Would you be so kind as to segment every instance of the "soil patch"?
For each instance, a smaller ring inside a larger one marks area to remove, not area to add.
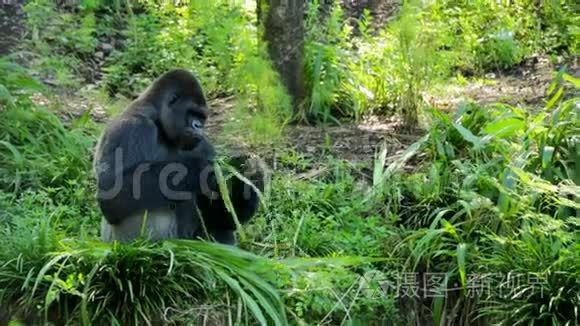
[[[467,85],[446,87],[432,94],[427,94],[425,97],[429,104],[437,108],[449,111],[457,107],[461,102],[472,101],[482,104],[504,103],[509,105],[536,108],[542,107],[547,99],[546,93],[558,70],[565,68],[570,75],[578,76],[580,72],[580,67],[576,58],[557,64],[552,63],[548,56],[534,56],[515,68],[507,71],[500,71],[486,74],[483,79],[469,81]]]

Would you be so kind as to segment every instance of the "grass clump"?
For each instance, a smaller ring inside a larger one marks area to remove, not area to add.
[[[534,114],[504,105],[485,107],[466,105],[452,117],[434,111],[434,127],[420,144],[431,156],[419,170],[407,176],[399,177],[387,176],[387,182],[397,182],[396,188],[402,189],[402,196],[395,200],[388,198],[388,193],[378,193],[398,209],[398,221],[403,227],[404,240],[397,244],[397,256],[406,256],[405,268],[421,277],[433,274],[443,275],[437,284],[448,294],[433,299],[423,298],[418,301],[431,308],[431,318],[438,323],[447,320],[464,320],[468,325],[477,315],[485,322],[508,324],[515,322],[535,324],[573,324],[578,318],[577,310],[568,308],[578,304],[577,288],[578,264],[574,257],[574,232],[577,222],[578,185],[575,180],[576,170],[575,153],[569,149],[578,145],[576,126],[571,128],[578,115],[573,109],[579,99],[561,100],[561,78],[552,89],[553,93],[543,112]],[[573,81],[572,77],[564,75],[565,79]]]
[[[0,61],[0,86],[10,92],[10,100],[0,111],[0,189],[7,194],[37,193],[40,198],[44,198],[51,201],[50,205],[71,205],[85,211],[95,205],[89,201],[92,197],[91,162],[91,149],[96,139],[95,133],[98,128],[89,118],[87,114],[78,119],[65,124],[53,113],[49,107],[35,104],[30,95],[42,90],[39,83],[29,77],[23,68],[7,61]],[[37,195],[27,196],[32,199]],[[16,201],[21,197],[14,197]]]
[[[17,227],[3,234],[0,271],[2,287],[0,298],[4,312],[16,318],[32,321],[41,319],[45,322],[91,324],[97,321],[118,324],[136,324],[211,319],[223,323],[234,316],[255,321],[261,324],[286,325],[285,313],[278,293],[271,284],[273,278],[272,267],[265,260],[246,252],[229,247],[196,241],[175,241],[156,244],[137,242],[130,245],[106,244],[97,241],[65,239],[56,234],[47,221],[38,227],[31,237],[29,228],[24,230]],[[223,306],[219,303],[222,299],[216,293],[225,293],[231,301],[232,307]],[[196,308],[202,303],[216,302],[213,311]],[[14,241],[19,235],[28,240]],[[231,308],[236,306],[236,302],[240,305],[237,312]]]

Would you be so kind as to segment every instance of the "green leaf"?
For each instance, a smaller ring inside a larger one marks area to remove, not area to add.
[[[442,226],[444,227],[445,231],[451,235],[456,239],[460,239],[459,238],[457,231],[457,230],[454,225],[449,222],[445,219],[442,219],[441,222]]]
[[[442,310],[444,301],[444,297],[442,296],[438,296],[440,297],[435,297],[432,304],[433,308],[432,317],[433,315],[433,325],[441,325],[442,315]]]
[[[517,133],[525,128],[525,122],[518,118],[508,118],[506,119],[502,118],[486,125],[484,129],[485,133],[491,136],[502,138],[514,137]]]
[[[240,229],[241,225],[238,218],[236,213],[229,193],[227,184],[224,176],[220,166],[216,163],[214,166],[215,175],[218,182],[218,187],[226,208],[232,215],[235,223],[238,229]]]
[[[550,146],[546,146],[543,148],[542,157],[542,167],[544,170],[548,168],[551,164],[554,152],[554,147]]]
[[[19,89],[25,89],[35,91],[41,91],[44,89],[41,83],[30,77],[24,75],[22,76],[18,76],[10,80],[11,85],[18,88]]]
[[[24,169],[24,157],[21,153],[15,146],[10,143],[6,141],[0,141],[0,145],[2,145],[8,149],[11,153],[13,156],[14,162],[16,166],[20,169]]]
[[[457,256],[457,260],[460,277],[460,280],[463,287],[466,288],[467,283],[466,276],[466,262],[467,244],[465,243],[460,243],[457,247],[456,252]]]
[[[515,186],[515,175],[509,168],[504,171],[502,181],[503,188],[500,188],[500,193],[497,201],[497,205],[501,212],[506,214],[509,212],[510,202],[513,202],[509,191],[513,190]]]
[[[13,106],[14,104],[13,98],[10,92],[4,85],[0,84],[0,103],[5,103],[9,106]]]
[[[476,136],[469,130],[461,125],[457,123],[452,123],[455,128],[462,136],[465,140],[473,144],[475,149],[480,149],[484,147],[485,145],[489,140],[487,139],[483,139]]]
[[[231,277],[223,271],[217,269],[217,275],[228,284],[231,289],[236,292],[248,308],[249,308],[253,315],[261,325],[268,325],[265,316],[264,316],[259,304],[244,290],[238,281]]]
[[[24,326],[26,325],[18,320],[11,320],[8,324],[8,326]]]
[[[562,78],[567,81],[574,85],[574,87],[579,88],[580,88],[580,78],[575,77],[568,74],[563,74]]]
[[[562,96],[564,92],[564,90],[561,86],[557,91],[550,99],[547,103],[546,106],[549,110],[550,109],[559,101]]]
[[[387,150],[388,150],[386,143],[383,143],[379,152],[375,154],[375,159],[373,173],[373,185],[376,186],[384,181],[382,177],[384,173],[385,166],[387,154]]]

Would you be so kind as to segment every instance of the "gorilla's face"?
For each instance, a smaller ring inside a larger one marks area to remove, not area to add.
[[[172,104],[171,108],[179,122],[178,130],[181,130],[179,138],[177,142],[179,148],[187,150],[190,150],[194,148],[204,136],[204,129],[207,116],[207,110],[206,106],[199,103],[190,98],[185,97],[179,99]]]
[[[208,110],[203,99],[199,100],[190,96],[183,96],[175,95],[169,101],[162,111],[162,123],[166,133],[178,148],[185,150],[190,150],[194,148],[204,136],[204,131],[205,123],[207,118]]]

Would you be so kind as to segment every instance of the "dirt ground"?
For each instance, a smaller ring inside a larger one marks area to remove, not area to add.
[[[420,130],[411,135],[400,132],[400,123],[397,119],[374,116],[367,116],[359,123],[347,122],[341,125],[316,126],[300,125],[288,125],[285,130],[286,138],[286,146],[307,157],[315,158],[328,155],[353,162],[372,162],[374,155],[383,144],[387,145],[389,159],[396,157],[422,135]],[[547,89],[553,79],[555,72],[563,64],[554,64],[547,56],[537,56],[529,59],[518,67],[506,72],[489,73],[483,79],[469,80],[461,84],[438,87],[422,96],[428,104],[442,110],[452,110],[461,102],[470,100],[483,104],[499,102],[533,108],[542,107]],[[56,99],[49,100],[40,95],[34,99],[38,102],[57,101],[53,106],[65,120],[73,119],[88,111],[94,120],[102,122],[107,121],[106,104],[100,102],[85,91],[96,86],[87,84],[82,90],[72,94],[66,94]],[[5,10],[0,15],[0,55],[8,53],[17,43],[23,32],[23,14],[19,5],[4,5],[0,4],[0,10]],[[399,6],[399,1],[353,0],[343,0],[343,8],[349,17],[360,17],[364,8],[371,8],[371,12],[379,17],[375,21],[376,27],[386,23]],[[234,106],[235,97],[212,100],[208,129],[211,136],[220,134],[224,124]],[[571,74],[578,76],[580,71],[577,59],[567,65]]]
[[[456,107],[460,102],[472,100],[481,104],[491,104],[499,102],[511,105],[535,108],[542,107],[546,100],[547,90],[556,75],[557,71],[563,68],[570,74],[574,76],[580,76],[580,67],[578,59],[557,63],[552,63],[549,57],[544,55],[536,55],[526,60],[520,65],[508,71],[487,73],[482,80],[469,80],[466,85],[456,85],[443,88],[438,92],[424,95],[428,104],[443,110],[450,110]]]
[[[300,124],[290,124],[285,127],[285,143],[279,148],[288,148],[316,162],[322,157],[331,156],[354,163],[372,164],[375,153],[386,143],[388,156],[387,163],[395,159],[411,144],[420,138],[424,132],[420,128],[411,134],[402,133],[400,120],[392,117],[368,116],[358,123],[346,122],[341,125],[320,125],[312,126]],[[436,89],[431,93],[423,94],[427,103],[444,111],[450,111],[463,101],[472,101],[483,104],[489,104],[500,102],[528,108],[532,110],[541,108],[544,104],[546,91],[553,79],[555,72],[558,68],[545,57],[536,57],[509,72],[488,74],[484,80],[469,80],[463,85],[445,85],[445,89]],[[94,86],[90,85],[74,94],[67,95],[51,100],[58,102],[52,105],[66,121],[77,118],[88,111],[93,119],[100,122],[106,122],[107,118],[106,108],[108,104],[102,103],[85,90]],[[235,107],[235,97],[210,100],[210,116],[208,120],[208,133],[213,140],[218,139],[231,112]],[[244,144],[239,144],[235,150],[250,150],[267,157],[271,163],[274,159],[271,154],[277,149],[267,148],[250,148]],[[578,76],[580,70],[576,62],[568,63],[570,73]],[[52,101],[40,96],[36,96],[35,101],[43,103]]]
[[[369,116],[360,123],[346,123],[340,126],[315,126],[293,125],[287,127],[288,140],[290,147],[308,156],[315,156],[325,153],[330,153],[338,158],[356,162],[372,161],[374,153],[378,151],[383,143],[387,143],[388,155],[395,157],[423,135],[420,130],[411,135],[400,133],[400,121],[393,118],[387,119],[383,117]],[[428,104],[445,111],[451,111],[464,101],[472,101],[482,104],[504,103],[536,110],[542,107],[546,100],[546,92],[554,77],[556,72],[561,67],[554,65],[546,56],[539,56],[530,59],[518,67],[506,72],[488,74],[484,82],[476,80],[470,80],[461,86],[445,86],[444,90],[424,95],[424,99]],[[578,62],[569,62],[567,65],[569,73],[576,76],[580,74]]]

